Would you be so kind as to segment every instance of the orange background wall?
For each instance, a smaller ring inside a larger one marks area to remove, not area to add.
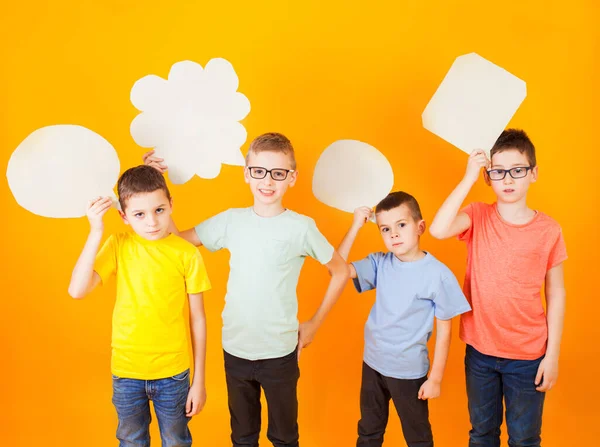
[[[422,128],[420,115],[456,56],[475,51],[527,81],[528,96],[510,124],[527,129],[538,149],[540,180],[532,189],[529,203],[562,223],[570,257],[566,264],[568,307],[558,386],[548,396],[544,420],[544,447],[592,446],[598,442],[598,333],[599,295],[593,279],[597,274],[599,202],[597,141],[600,68],[600,11],[597,1],[398,1],[385,4],[347,1],[253,2],[116,1],[63,0],[52,2],[11,2],[3,5],[0,17],[0,155],[3,170],[13,150],[33,130],[47,125],[69,123],[84,125],[108,139],[119,153],[122,170],[140,163],[142,152],[129,135],[129,124],[137,112],[128,100],[134,81],[151,72],[166,77],[172,63],[189,58],[203,65],[214,56],[231,60],[240,78],[240,89],[252,102],[252,111],[244,122],[251,138],[268,130],[287,134],[296,146],[301,180],[287,197],[286,206],[315,218],[322,231],[337,245],[352,217],[317,202],[311,191],[312,171],[322,150],[336,139],[349,138],[368,142],[383,152],[395,168],[395,187],[415,194],[428,221],[463,173],[467,156]],[[111,403],[110,352],[110,320],[114,297],[114,284],[79,302],[66,295],[70,273],[89,229],[86,219],[53,220],[36,216],[17,206],[5,180],[0,183],[3,208],[0,331],[1,355],[0,446],[115,446],[116,417]],[[355,443],[364,323],[374,299],[373,293],[360,296],[349,286],[310,348],[303,353],[299,390],[301,442],[308,447],[349,446]],[[206,296],[209,330],[207,378],[209,398],[206,409],[190,424],[198,446],[228,446],[229,425],[220,339],[220,318],[227,275],[228,254],[203,252],[215,288]],[[186,228],[228,207],[250,205],[251,197],[239,167],[226,167],[215,181],[195,178],[187,184],[173,187],[176,222]],[[441,398],[431,402],[431,417],[438,446],[465,446],[469,429],[462,362],[464,347],[455,334]],[[315,261],[307,261],[299,286],[300,314],[304,320],[317,308],[329,276]],[[436,241],[426,234],[422,245],[448,264],[462,282],[466,249],[458,241]],[[384,248],[373,224],[362,233],[352,253],[353,259]],[[391,417],[385,446],[404,445],[396,415]],[[468,200],[493,200],[492,192],[479,182]],[[124,229],[116,213],[107,217],[107,231]]]

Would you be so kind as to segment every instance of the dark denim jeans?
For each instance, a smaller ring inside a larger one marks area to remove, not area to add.
[[[162,447],[188,447],[192,445],[192,440],[188,425],[189,420],[186,416],[185,408],[190,385],[190,370],[169,378],[154,380],[144,380],[120,378],[113,375],[113,403],[118,413],[118,422],[117,437],[120,442],[120,447],[150,447],[150,441],[149,426],[151,421],[150,402],[152,400],[158,421],[162,443]]]
[[[382,447],[389,416],[389,403],[391,398],[393,402],[400,420],[405,440],[408,447],[433,447],[433,437],[429,418],[428,401],[418,399],[418,393],[423,383],[427,380],[427,376],[417,379],[399,379],[383,376],[363,362],[361,391],[360,400],[361,418],[358,425],[358,436],[356,447]]]
[[[535,379],[538,369],[543,357],[535,360],[514,360],[490,356],[481,353],[467,344],[465,360],[465,365],[468,403],[471,425],[469,447],[500,447],[500,427],[502,423],[504,410],[503,399],[506,405],[506,420],[509,439],[508,444],[512,447],[539,447],[541,443],[541,435],[542,417],[545,394],[536,390]]]
[[[299,447],[297,384],[300,376],[296,349],[292,353],[280,358],[253,361],[236,357],[224,351],[224,358],[232,434],[231,439],[234,447],[258,447],[259,436],[261,428],[261,387],[264,391],[268,409],[268,422],[267,437],[275,447]]]

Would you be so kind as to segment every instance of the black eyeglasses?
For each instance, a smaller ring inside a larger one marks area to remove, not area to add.
[[[255,179],[264,179],[268,173],[270,174],[272,179],[276,181],[282,181],[286,179],[289,173],[296,172],[293,170],[278,168],[268,170],[262,167],[249,166],[247,168],[249,172],[251,177]]]
[[[488,175],[491,180],[496,181],[503,180],[508,172],[513,179],[523,178],[527,176],[529,170],[533,170],[534,166],[525,166],[523,167],[515,167],[507,170],[503,169],[495,169],[487,170]]]

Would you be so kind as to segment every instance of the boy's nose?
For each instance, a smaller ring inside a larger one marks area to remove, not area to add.
[[[510,184],[514,183],[514,179],[512,177],[509,173],[506,173],[506,175],[504,179],[503,178],[503,183],[506,184]]]

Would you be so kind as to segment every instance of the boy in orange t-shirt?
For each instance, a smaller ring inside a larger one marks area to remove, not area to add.
[[[461,316],[460,337],[467,345],[465,362],[468,400],[471,426],[469,446],[498,447],[505,403],[509,443],[511,447],[540,446],[543,405],[546,391],[550,390],[557,380],[559,351],[564,319],[565,294],[562,262],[567,258],[565,245],[559,224],[544,213],[529,208],[526,202],[528,189],[538,176],[534,146],[524,131],[511,129],[503,132],[491,150],[489,162],[484,151],[476,150],[470,155],[465,176],[441,207],[431,225],[430,233],[440,239],[456,236],[467,243],[468,253],[464,292],[473,310]],[[473,203],[460,210],[462,204],[479,175],[481,168],[485,168],[484,179],[497,196],[496,204]],[[545,285],[546,313],[541,302],[541,289]]]

